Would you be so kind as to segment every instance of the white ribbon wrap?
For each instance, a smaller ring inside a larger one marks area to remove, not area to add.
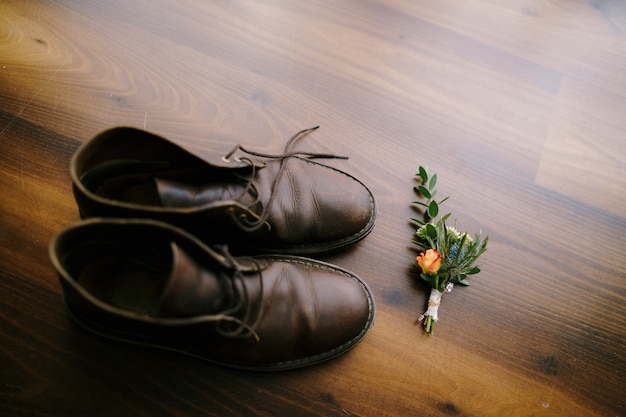
[[[419,319],[422,320],[428,316],[432,317],[433,321],[438,321],[438,311],[441,300],[443,294],[444,293],[432,287],[428,302],[428,307],[426,311]]]

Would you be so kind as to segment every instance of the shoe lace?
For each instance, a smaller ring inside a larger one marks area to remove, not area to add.
[[[280,160],[280,164],[272,183],[268,200],[266,205],[261,207],[260,214],[255,213],[251,208],[260,203],[260,196],[253,183],[257,169],[263,169],[265,165],[258,166],[251,158],[246,156],[234,158],[239,162],[243,162],[251,166],[252,171],[246,178],[240,177],[246,181],[246,185],[241,195],[248,194],[254,196],[255,200],[247,207],[248,213],[253,219],[251,220],[246,213],[236,216],[233,209],[230,209],[230,213],[242,230],[249,232],[257,230],[265,224],[271,230],[271,225],[267,222],[273,202],[274,202],[277,187],[286,170],[289,159],[295,157],[304,157],[308,159],[318,159],[322,158],[333,159],[348,159],[348,157],[326,153],[319,153],[290,150],[296,140],[319,128],[319,126],[315,126],[310,128],[302,130],[293,135],[286,143],[283,153],[274,155],[252,151],[245,148],[241,145],[236,145],[231,152],[222,158],[226,162],[230,162],[230,158],[238,151],[240,151],[251,156],[276,160]]]
[[[260,319],[263,307],[262,297],[263,295],[263,279],[262,268],[259,262],[253,258],[236,258],[232,256],[226,246],[220,246],[215,248],[220,254],[224,263],[227,268],[232,270],[232,276],[226,280],[225,291],[229,294],[230,304],[224,311],[222,311],[219,318],[220,324],[217,328],[217,331],[224,336],[244,338],[251,336],[258,342],[260,338],[255,329]],[[261,299],[258,303],[258,307],[253,311],[253,306],[245,283],[244,270],[255,270],[259,281],[259,291]],[[251,263],[252,267],[242,265],[242,261]],[[234,314],[238,314],[237,318]]]

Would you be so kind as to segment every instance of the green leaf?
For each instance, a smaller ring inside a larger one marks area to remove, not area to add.
[[[419,219],[415,218],[410,218],[410,220],[420,225],[421,226],[422,226],[426,223],[425,222]]]
[[[458,284],[466,286],[469,286],[470,285],[469,281],[465,280],[467,279],[463,279],[459,281]]]
[[[417,201],[413,201],[413,204],[416,204],[421,206],[428,207],[428,204],[427,204],[423,202]]]
[[[431,282],[432,278],[432,276],[422,273],[421,272],[420,276],[423,280],[429,283]]]
[[[414,240],[412,240],[412,243],[419,247],[420,249],[424,251],[428,249],[428,247],[422,242]],[[417,263],[414,264],[417,265]]]
[[[444,202],[448,200],[450,197],[451,196],[448,196],[439,201],[440,206],[443,202]]]
[[[433,174],[428,183],[428,188],[431,190],[433,190],[435,187],[437,180],[437,174]]]
[[[447,214],[443,216],[440,220],[441,223],[445,223],[446,220],[450,217],[452,213],[447,213]]]
[[[481,271],[479,267],[474,267],[465,273],[468,275],[478,274]]]
[[[428,175],[426,170],[424,167],[420,166],[419,169],[419,173],[416,175],[420,176],[424,183],[428,182]]]
[[[436,239],[437,237],[437,231],[435,227],[431,223],[427,223],[425,227],[426,227],[426,234],[432,239]]]
[[[432,198],[430,191],[425,187],[423,185],[419,185],[418,187],[419,191],[425,198],[430,199]]]
[[[437,216],[439,209],[437,202],[433,200],[430,203],[427,210],[428,215],[430,218],[434,218]]]

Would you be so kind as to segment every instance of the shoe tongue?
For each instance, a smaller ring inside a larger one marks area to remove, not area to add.
[[[205,184],[199,186],[171,180],[159,178],[154,178],[157,193],[161,203],[165,207],[184,208],[189,207],[193,207],[219,201],[232,200],[241,200],[242,204],[251,204],[255,201],[253,197],[245,193],[245,187],[235,182],[221,182]]]
[[[213,272],[201,267],[193,258],[172,242],[172,268],[168,282],[163,293],[159,310],[163,314],[171,316],[190,316],[219,313],[223,309],[224,301],[224,294],[218,276]]]

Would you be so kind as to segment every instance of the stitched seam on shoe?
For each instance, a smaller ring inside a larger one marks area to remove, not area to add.
[[[274,249],[285,248],[296,248],[295,252],[299,252],[299,249],[314,248],[324,249],[326,247],[330,246],[330,249],[334,249],[342,247],[344,244],[341,242],[347,242],[346,244],[352,242],[357,238],[363,235],[364,231],[371,230],[376,220],[377,213],[376,204],[372,192],[365,184],[355,177],[339,169],[317,162],[298,157],[294,157],[308,163],[320,166],[334,171],[341,174],[358,183],[364,187],[368,194],[368,198],[372,215],[367,224],[357,232],[344,238],[323,243],[313,244],[291,244],[277,247]],[[259,248],[263,250],[272,250],[272,248]]]
[[[360,341],[369,331],[373,322],[375,311],[375,306],[373,296],[369,290],[366,283],[359,277],[344,270],[330,266],[332,265],[318,263],[302,259],[290,258],[273,257],[270,259],[282,262],[304,265],[320,269],[339,273],[354,280],[360,285],[367,296],[369,309],[366,324],[362,330],[353,338],[347,342],[339,346],[319,354],[299,359],[285,361],[275,362],[269,365],[278,368],[291,364],[306,363],[308,362],[312,364],[320,362],[327,358],[330,359],[335,357],[335,352],[339,353],[345,351],[347,347],[356,345],[355,341]]]
[[[338,241],[351,240],[353,237],[361,235],[364,230],[368,230],[375,221],[376,217],[376,205],[371,191],[365,184],[355,177],[341,170],[321,163],[299,158],[304,160],[306,162],[328,168],[345,176],[349,178],[358,183],[364,187],[368,194],[368,198],[372,215],[368,223],[361,229],[357,232],[350,236],[343,239],[339,239]],[[323,244],[318,245],[323,247]],[[306,245],[300,245],[303,246],[308,246]]]

